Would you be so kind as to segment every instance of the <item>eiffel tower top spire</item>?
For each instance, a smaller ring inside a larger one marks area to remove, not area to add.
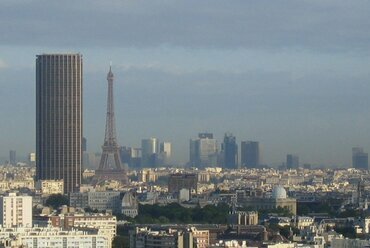
[[[104,146],[118,147],[116,133],[115,119],[114,108],[113,84],[114,77],[111,66],[110,67],[109,71],[107,75],[108,87],[107,108],[106,124],[105,135]]]
[[[107,75],[107,80],[111,80],[109,79],[113,80],[114,78],[114,74],[112,72],[112,67],[111,69],[112,65],[110,65],[109,71]]]

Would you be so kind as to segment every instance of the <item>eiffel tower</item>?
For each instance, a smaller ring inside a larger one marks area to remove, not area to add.
[[[117,142],[114,111],[113,88],[113,83],[114,77],[110,65],[110,69],[107,76],[108,86],[107,112],[104,143],[102,147],[102,154],[100,162],[99,167],[95,172],[95,176],[94,181],[96,184],[101,182],[105,180],[116,180],[121,182],[124,184],[128,184],[127,172],[122,166],[120,157],[119,152],[119,146]],[[116,164],[113,168],[112,163]]]

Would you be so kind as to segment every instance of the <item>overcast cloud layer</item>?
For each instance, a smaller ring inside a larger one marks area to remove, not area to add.
[[[0,156],[6,157],[9,149],[16,149],[20,155],[34,150],[35,95],[34,56],[39,53],[74,51],[81,52],[84,57],[84,118],[84,134],[88,139],[90,151],[99,151],[104,135],[106,88],[105,78],[109,61],[113,61],[113,67],[116,77],[116,103],[119,140],[122,145],[139,146],[141,138],[153,136],[173,142],[177,161],[184,163],[188,157],[188,139],[205,130],[213,131],[221,142],[224,131],[232,131],[239,141],[251,139],[260,141],[264,146],[264,163],[277,164],[284,160],[286,153],[299,153],[302,162],[333,165],[349,165],[352,146],[360,145],[370,152],[370,72],[370,1],[287,1],[283,0],[269,1],[222,1],[216,0],[194,1],[155,0],[101,1],[56,1],[7,0],[0,3],[0,111],[2,118],[0,125]]]

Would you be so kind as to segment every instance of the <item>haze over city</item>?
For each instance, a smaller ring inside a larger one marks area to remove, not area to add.
[[[106,110],[106,76],[111,60],[115,78],[115,99],[118,140],[121,145],[139,146],[142,138],[154,137],[172,142],[176,161],[183,164],[189,160],[189,139],[204,131],[213,132],[221,144],[224,132],[232,132],[239,142],[243,140],[258,140],[263,146],[263,163],[271,165],[281,164],[287,153],[297,153],[303,163],[350,166],[352,146],[361,146],[370,151],[370,123],[369,44],[370,3],[363,1],[233,1],[232,5],[227,1],[103,1],[65,1],[63,5],[47,1],[6,1],[0,2],[0,110],[2,114],[0,148],[0,157],[7,157],[10,149],[16,149],[19,155],[35,151],[35,54],[62,52],[81,52],[84,60],[84,135],[88,141],[88,150],[100,152],[103,140]]]

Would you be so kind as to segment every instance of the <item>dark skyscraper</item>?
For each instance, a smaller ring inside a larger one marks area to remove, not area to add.
[[[84,136],[82,139],[82,151],[85,152],[87,151],[87,140]]]
[[[43,54],[37,56],[36,63],[36,171],[36,180],[64,179],[64,192],[66,193],[78,191],[81,183],[82,147],[82,100],[83,70],[82,54]]]
[[[365,153],[361,147],[355,147],[353,148],[352,149],[352,164],[353,168],[365,170],[368,170],[368,153]]]
[[[299,157],[296,155],[291,154],[287,154],[286,161],[286,165],[287,169],[298,169],[299,167]]]
[[[241,142],[241,164],[243,167],[252,168],[257,168],[259,167],[261,163],[260,158],[260,147],[259,142],[253,141],[245,141]]]
[[[230,169],[234,169],[238,168],[238,147],[236,141],[236,137],[234,136],[230,133],[226,133],[224,137],[224,140],[222,146],[223,157],[223,161],[224,167]]]
[[[14,150],[10,150],[9,153],[9,163],[12,165],[16,165],[17,161],[16,160],[16,151]]]

